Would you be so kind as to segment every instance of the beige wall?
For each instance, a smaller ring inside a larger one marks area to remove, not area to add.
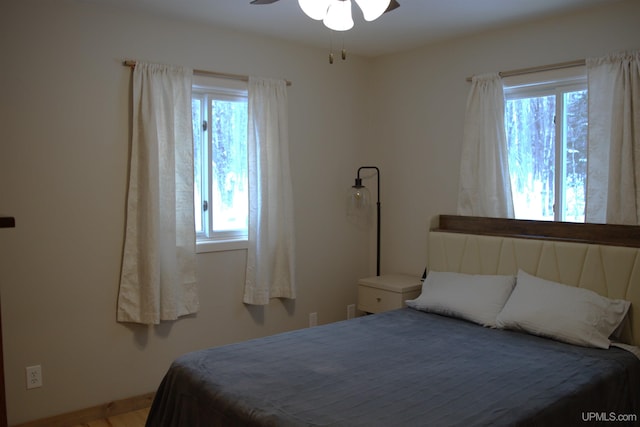
[[[346,319],[346,305],[356,302],[356,278],[374,273],[374,266],[362,252],[367,236],[349,226],[346,219],[344,197],[359,164],[369,159],[358,154],[366,117],[363,109],[369,61],[353,56],[330,67],[326,51],[190,24],[111,10],[78,1],[7,0],[0,7],[0,212],[16,216],[17,229],[0,230],[0,277],[8,412],[10,424],[41,418],[155,390],[172,359],[188,351],[307,326],[309,312],[317,312],[319,324]],[[296,226],[298,300],[294,303],[275,302],[263,309],[246,307],[241,303],[246,251],[231,251],[197,255],[202,308],[197,316],[151,328],[116,324],[115,313],[123,235],[129,128],[130,70],[120,64],[124,58],[186,65],[201,69],[290,79],[290,139]],[[25,366],[42,364],[44,387],[33,390],[25,390]]]
[[[536,22],[432,45],[417,50],[375,59],[351,57],[330,67],[325,51],[218,29],[101,8],[78,1],[5,0],[0,9],[0,182],[0,213],[16,216],[17,229],[0,230],[0,282],[9,422],[14,424],[153,391],[173,358],[188,351],[306,326],[309,312],[318,312],[320,324],[346,318],[346,305],[355,302],[355,279],[374,272],[371,254],[361,249],[374,246],[370,235],[350,228],[344,214],[344,195],[360,164],[377,164],[382,169],[383,233],[383,270],[418,274],[424,266],[427,217],[439,213],[455,213],[462,122],[468,86],[464,79],[470,74],[564,61],[638,46],[640,2],[631,0],[579,14]],[[129,124],[130,71],[120,64],[125,57],[227,72],[286,78],[294,82],[289,91],[291,155],[294,186],[299,297],[295,303],[274,302],[262,310],[241,305],[245,251],[232,251],[197,255],[202,307],[197,316],[150,328],[115,323],[115,308],[122,246]],[[26,391],[24,367],[41,363],[45,387]]]
[[[387,225],[383,247],[383,268],[404,272],[422,271],[425,263],[427,221],[433,214],[456,214],[458,178],[464,115],[469,84],[465,79],[474,74],[550,64],[606,54],[613,51],[640,48],[640,0],[616,2],[579,13],[535,21],[435,44],[411,51],[379,58],[375,63],[373,78],[374,98],[385,102],[378,102],[378,121],[386,124],[377,131],[376,156],[386,176],[383,186],[385,197],[386,215]]]

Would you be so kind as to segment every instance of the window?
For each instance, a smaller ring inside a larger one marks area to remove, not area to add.
[[[196,232],[198,243],[206,242],[247,240],[248,196],[247,131],[247,91],[195,86],[192,93],[192,111],[194,146],[194,201]]]
[[[587,163],[587,100],[586,77],[579,77],[535,83],[518,84],[511,86],[505,81],[505,123],[508,147],[508,159],[515,213],[515,217],[519,219],[584,222]]]

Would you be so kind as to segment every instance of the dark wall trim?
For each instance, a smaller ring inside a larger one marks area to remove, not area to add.
[[[1,313],[0,316],[0,427],[7,427],[6,394],[5,387],[4,362],[2,340],[2,332]],[[0,228],[15,228],[15,219],[11,217],[0,216]]]
[[[15,226],[15,221],[14,217],[8,217],[0,216],[0,228],[14,228]]]

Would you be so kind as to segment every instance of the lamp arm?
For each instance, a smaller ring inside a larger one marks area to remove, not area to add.
[[[377,200],[378,206],[380,203],[380,171],[378,167],[374,166],[363,166],[358,168],[357,173],[357,179],[361,181],[360,173],[362,169],[374,169],[376,170],[377,180]]]

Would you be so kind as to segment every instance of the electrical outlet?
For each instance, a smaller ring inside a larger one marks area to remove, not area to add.
[[[42,370],[41,365],[37,365],[31,366],[26,367],[26,389],[30,389],[42,387],[43,384],[42,379]]]
[[[315,312],[309,314],[309,327],[312,327],[317,326],[317,313]]]
[[[355,304],[349,304],[351,305],[347,305],[347,319],[353,319],[355,316]]]

